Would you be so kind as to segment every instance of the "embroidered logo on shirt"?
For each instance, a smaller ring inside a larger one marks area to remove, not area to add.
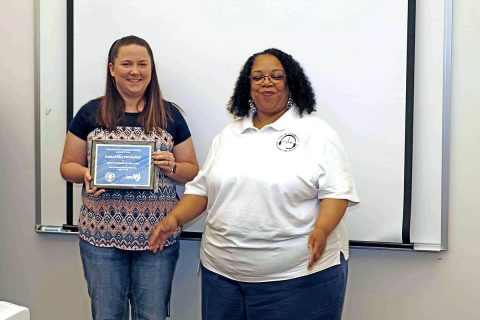
[[[299,140],[298,136],[292,133],[286,133],[282,135],[281,135],[277,141],[277,148],[282,151],[288,152],[293,150],[298,146]]]

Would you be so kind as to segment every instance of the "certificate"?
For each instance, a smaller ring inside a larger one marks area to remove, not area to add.
[[[155,147],[155,141],[123,140],[92,140],[90,170],[92,179],[91,182],[91,187],[107,189],[131,189],[154,190],[154,165],[151,157]]]

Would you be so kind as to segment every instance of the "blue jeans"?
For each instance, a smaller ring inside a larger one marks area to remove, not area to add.
[[[341,264],[313,274],[288,280],[256,283],[235,281],[210,271],[202,266],[202,320],[260,320],[340,320],[342,312],[347,280],[348,264],[341,253]]]
[[[154,254],[149,251],[130,251],[113,248],[105,248],[92,245],[80,239],[79,245],[85,277],[87,281],[89,294],[91,298],[92,315],[93,319],[110,320],[129,319],[129,304],[131,308],[132,319],[144,320],[165,319],[167,307],[169,302],[174,271],[179,254],[179,241]]]

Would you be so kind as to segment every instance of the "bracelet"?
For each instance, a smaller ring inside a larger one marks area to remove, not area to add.
[[[172,173],[175,174],[176,172],[177,165],[176,162],[172,168],[171,172],[169,173],[172,174]]]

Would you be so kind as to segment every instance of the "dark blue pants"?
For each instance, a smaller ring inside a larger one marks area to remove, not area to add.
[[[235,281],[212,272],[202,266],[202,320],[291,320],[295,319],[316,320],[340,320],[342,312],[347,280],[348,264],[341,253],[341,264],[307,276],[281,281],[253,283]]]

